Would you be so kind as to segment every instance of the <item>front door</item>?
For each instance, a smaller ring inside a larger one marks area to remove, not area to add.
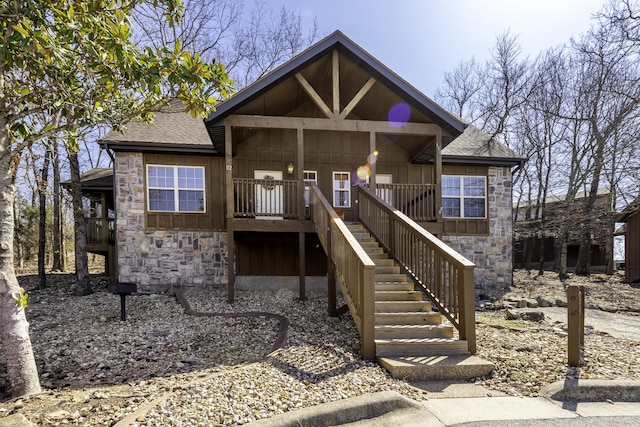
[[[255,209],[256,219],[283,219],[283,192],[282,183],[283,175],[282,171],[254,170],[254,179],[265,180],[255,184]]]

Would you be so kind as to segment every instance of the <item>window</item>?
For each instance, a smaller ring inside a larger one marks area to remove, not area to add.
[[[304,170],[303,174],[304,188],[305,207],[309,207],[310,199],[310,187],[317,184],[317,171]]]
[[[205,212],[204,172],[205,167],[152,165],[147,165],[148,211],[178,212]]]
[[[442,216],[452,218],[486,218],[486,177],[470,176],[442,176]]]
[[[333,207],[350,207],[350,177],[349,172],[333,172]]]

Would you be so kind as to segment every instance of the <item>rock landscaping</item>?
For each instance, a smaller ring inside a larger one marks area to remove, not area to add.
[[[32,425],[124,426],[191,425],[239,425],[297,408],[390,389],[416,400],[429,399],[428,394],[390,376],[376,363],[359,359],[359,335],[349,315],[333,318],[326,316],[326,293],[308,293],[308,300],[302,303],[291,290],[238,292],[235,305],[226,304],[226,289],[183,291],[193,311],[224,313],[241,312],[267,312],[285,316],[289,322],[287,343],[273,352],[280,326],[277,318],[256,316],[243,318],[189,316],[173,294],[127,296],[127,322],[120,322],[119,296],[107,292],[104,278],[94,277],[96,292],[88,297],[75,297],[70,291],[71,275],[52,275],[47,290],[35,290],[33,275],[19,278],[30,295],[27,314],[44,393],[29,398],[9,400],[4,358],[0,358],[0,418],[22,414]],[[474,380],[488,389],[513,395],[536,396],[544,385],[567,378],[640,379],[640,341],[617,339],[594,330],[585,338],[585,364],[580,368],[569,368],[566,363],[566,325],[542,319],[507,318],[507,310],[514,312],[552,301],[556,307],[563,303],[563,286],[551,272],[540,278],[518,271],[510,292],[500,300],[482,302],[477,309],[478,354],[496,365],[493,376]],[[594,275],[588,278],[572,278],[572,283],[586,284],[588,305],[612,310],[616,305],[620,316],[639,316],[640,290],[622,282],[620,276]]]

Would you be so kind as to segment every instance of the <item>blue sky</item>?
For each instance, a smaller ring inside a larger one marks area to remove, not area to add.
[[[306,22],[312,22],[316,17],[322,36],[339,30],[411,84],[432,98],[435,90],[441,84],[445,72],[453,70],[461,61],[474,57],[480,61],[488,60],[497,35],[507,31],[519,36],[524,55],[533,57],[547,48],[568,43],[571,37],[586,32],[591,24],[591,16],[602,8],[607,0],[367,0],[270,0],[269,4],[278,9],[282,4],[295,11],[300,11]]]

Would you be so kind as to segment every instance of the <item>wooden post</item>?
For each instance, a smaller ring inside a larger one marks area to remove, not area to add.
[[[584,287],[580,286],[569,286],[567,287],[568,331],[568,365],[576,367],[581,366],[581,352],[584,341]]]
[[[339,55],[337,50],[332,51],[332,81],[333,109],[333,113],[334,117],[338,117],[340,112],[340,101],[339,78]]]
[[[372,360],[376,358],[375,337],[375,281],[374,283],[375,267],[366,267],[361,265],[362,272],[361,281],[362,279],[360,300],[362,305],[361,322],[361,357],[366,360]]]
[[[473,267],[468,267],[458,272],[459,276],[459,295],[460,323],[460,339],[467,341],[468,349],[469,353],[474,354],[477,352],[475,325],[475,280]]]
[[[226,225],[228,232],[228,240],[227,244],[228,250],[228,257],[227,270],[228,284],[227,288],[228,294],[228,303],[234,303],[235,287],[235,247],[233,226],[234,208],[233,170],[232,165],[233,154],[232,147],[232,129],[230,125],[225,124],[225,175],[226,209]]]
[[[305,252],[305,233],[306,232],[302,231],[298,233],[299,235],[299,297],[301,301],[306,301],[306,286],[305,279],[306,273],[305,269],[306,265]]]
[[[442,193],[441,189],[442,169],[442,157],[441,153],[442,149],[442,136],[440,130],[435,137],[434,158],[434,178],[433,182],[435,185],[435,204],[436,222],[442,222],[442,217],[441,213],[442,205],[442,198],[441,200]]]
[[[305,193],[304,184],[304,133],[303,128],[297,128],[297,155],[296,153],[297,161],[297,165],[296,178],[298,187],[297,188],[297,204],[296,208],[298,211],[297,219],[301,221],[305,221],[305,208],[304,191]]]
[[[370,174],[371,172],[370,183],[370,188],[373,193],[376,194],[376,176],[377,170],[376,163],[372,163],[370,167],[371,167]],[[369,151],[371,155],[376,149],[376,132],[370,132],[370,144]]]
[[[328,219],[327,223],[329,228],[327,231],[326,246],[327,244],[327,273],[328,295],[328,315],[334,317],[338,317],[337,308],[337,293],[336,288],[335,265],[332,256],[332,241],[331,234],[332,223],[331,216],[327,214]]]
[[[227,292],[228,290],[227,302],[231,304],[234,302],[235,294],[235,249],[234,232],[231,228],[228,232],[228,245],[227,243],[228,252],[227,261],[228,281]]]

